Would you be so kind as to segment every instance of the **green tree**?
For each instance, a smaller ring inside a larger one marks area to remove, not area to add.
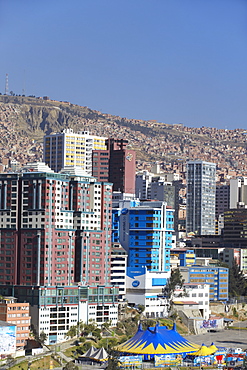
[[[232,297],[242,296],[246,295],[247,291],[247,281],[243,273],[240,269],[235,260],[234,261],[231,268],[230,266],[229,270],[229,295]]]
[[[34,339],[42,346],[43,346],[47,338],[47,334],[45,334],[43,330],[40,334],[40,336],[37,331],[32,324],[31,329],[31,330],[33,334]]]
[[[145,306],[141,304],[138,304],[137,306],[137,310],[139,314],[142,314],[145,310]]]
[[[77,327],[78,326],[71,326],[68,332],[67,331],[67,336],[71,338],[75,337],[77,334],[77,330],[78,332]]]
[[[85,342],[80,346],[80,350],[84,353],[85,352],[92,347],[93,344],[95,347],[95,343],[90,342],[92,341],[87,341]]]
[[[99,341],[101,338],[101,329],[97,328],[93,330],[92,333],[93,337],[96,337]]]
[[[63,370],[79,370],[79,367],[77,366],[71,361],[72,362],[68,362],[63,368]]]
[[[98,343],[99,346],[102,347],[106,348],[107,351],[110,348],[114,348],[118,343],[118,339],[113,337],[114,338],[109,337],[111,338],[102,338]]]
[[[90,322],[92,323],[86,324],[84,326],[83,331],[83,335],[86,336],[87,336],[92,333],[97,329],[97,326],[95,322]]]
[[[38,340],[41,345],[45,345],[44,344],[47,338],[47,334],[43,333],[45,332],[43,330],[40,334],[39,339]]]
[[[180,288],[182,288],[185,280],[183,278],[180,272],[179,268],[178,268],[171,271],[171,276],[165,288],[165,292],[168,298],[171,298],[172,294],[174,291],[176,286],[178,286]]]
[[[106,368],[106,370],[117,370],[121,369],[120,365],[121,365],[120,363],[118,354],[114,351],[110,351],[108,359],[108,364]]]

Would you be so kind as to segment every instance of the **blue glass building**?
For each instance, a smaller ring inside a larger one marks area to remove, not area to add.
[[[228,301],[228,272],[229,272],[228,268],[219,267],[215,266],[201,266],[193,265],[195,266],[180,268],[180,272],[187,282],[192,283],[206,283],[210,284],[210,301]]]
[[[118,208],[113,209],[112,226],[112,241],[121,243],[128,253],[128,267],[137,268],[146,267],[149,272],[166,272],[170,271],[170,250],[172,246],[173,220],[174,210],[166,206],[166,203],[159,201],[142,201],[138,203],[129,204],[120,202]]]

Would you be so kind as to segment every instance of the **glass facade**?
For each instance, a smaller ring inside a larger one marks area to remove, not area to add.
[[[187,210],[186,229],[187,233],[192,232],[199,235],[204,235],[215,234],[215,205],[216,183],[216,165],[212,163],[200,161],[190,161],[187,165]]]

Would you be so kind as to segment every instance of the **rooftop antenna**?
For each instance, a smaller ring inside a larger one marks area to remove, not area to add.
[[[8,74],[6,74],[5,83],[5,95],[8,95],[9,90],[8,92],[9,89],[8,82]]]
[[[24,69],[24,79],[23,84],[22,95],[25,95],[26,83],[26,74]]]

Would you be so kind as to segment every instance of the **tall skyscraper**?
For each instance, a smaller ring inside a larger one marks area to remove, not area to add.
[[[166,203],[158,201],[144,201],[140,202],[128,201],[119,201],[119,208],[113,208],[113,242],[119,241],[128,253],[128,267],[137,268],[146,267],[148,271],[155,272],[170,272],[170,250],[172,246],[172,236],[174,231],[173,226],[173,218],[174,210],[167,206]]]
[[[202,161],[189,161],[187,164],[187,194],[186,229],[187,233],[193,232],[199,235],[204,235],[215,234],[215,204],[216,182],[216,164]]]
[[[92,150],[106,150],[107,148],[105,142],[107,138],[91,135],[87,132],[74,133],[72,129],[65,129],[60,133],[56,133],[44,136],[44,161],[50,168],[56,172],[58,172],[63,168],[67,166],[74,166],[81,167],[87,174],[92,175]]]
[[[144,313],[148,317],[163,317],[167,315],[167,311],[168,303],[162,293],[167,281],[170,277],[170,252],[173,242],[173,218],[174,210],[166,206],[166,202],[156,201],[120,200],[118,204],[114,200],[113,207],[113,241],[119,241],[128,254],[126,280],[126,298],[130,305],[143,305],[145,309]]]
[[[128,141],[123,139],[110,138],[106,140],[107,151],[99,150],[93,150],[93,167],[92,174],[100,181],[106,181],[106,179],[113,184],[113,191],[118,191],[122,193],[131,194],[135,194],[135,179],[136,159],[136,155],[135,151],[127,148]]]
[[[112,184],[104,182],[98,182],[92,177],[83,175],[77,172],[73,173],[56,173],[47,170],[40,172],[38,167],[31,172],[16,174],[0,174],[0,232],[1,240],[0,259],[1,263],[0,276],[0,284],[13,285],[72,285],[79,282],[85,285],[107,285],[110,281],[111,210]]]
[[[127,148],[128,140],[102,137],[91,135],[87,132],[74,133],[72,129],[65,129],[60,133],[56,133],[44,136],[44,153],[43,160],[53,171],[58,172],[65,168],[72,167],[80,167],[84,172],[97,178],[98,181],[110,182],[113,183],[113,191],[119,191],[123,193],[135,194],[135,168],[136,158],[135,151]]]
[[[238,178],[230,180],[230,204],[229,208],[247,208],[247,177],[238,177]]]

